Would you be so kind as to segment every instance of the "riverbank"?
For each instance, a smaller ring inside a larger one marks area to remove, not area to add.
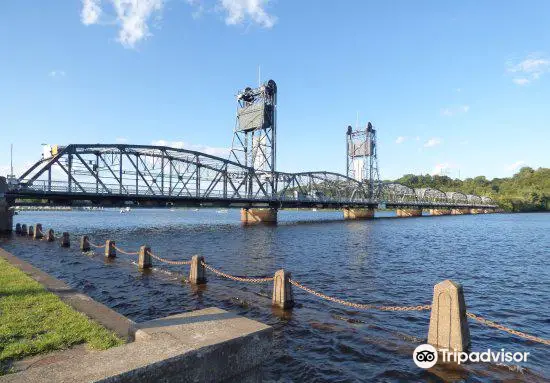
[[[13,362],[31,356],[69,348],[79,344],[84,344],[91,349],[104,350],[125,343],[121,338],[90,319],[83,314],[74,310],[52,293],[47,291],[43,286],[0,257],[0,310],[2,317],[0,324],[0,375],[10,372]]]

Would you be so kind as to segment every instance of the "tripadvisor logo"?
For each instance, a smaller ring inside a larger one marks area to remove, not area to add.
[[[413,360],[418,367],[426,369],[433,367],[437,363],[438,357],[438,353],[436,349],[432,345],[426,344],[422,344],[417,347],[414,351],[413,356]]]
[[[502,349],[499,351],[493,351],[490,349],[484,352],[464,352],[452,351],[445,349],[440,350],[441,361],[445,363],[451,362],[459,364],[469,362],[487,362],[496,363],[515,362],[517,363],[526,362],[529,354],[529,352],[512,352]],[[413,360],[418,367],[426,369],[433,367],[438,362],[438,352],[435,347],[428,344],[422,344],[415,349],[413,355]]]

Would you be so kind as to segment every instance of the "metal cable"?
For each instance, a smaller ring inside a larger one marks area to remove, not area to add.
[[[550,340],[541,338],[515,330],[509,328],[486,319],[469,312],[465,314],[470,318],[475,320],[489,327],[495,328],[500,330],[520,337],[526,339],[539,343],[547,345],[550,345]]]
[[[123,254],[128,255],[136,255],[139,253],[137,252],[127,252],[122,249],[118,248],[117,246],[113,245],[113,248],[117,251]]]
[[[103,245],[97,245],[88,240],[88,242],[90,245],[91,246],[95,248],[105,248],[106,245],[105,244]]]
[[[289,282],[293,285],[313,295],[323,299],[350,307],[356,308],[358,309],[388,311],[423,311],[431,309],[431,305],[405,306],[381,306],[369,304],[363,304],[355,303],[332,297],[326,295],[313,290],[305,286],[294,280],[290,279]]]
[[[166,259],[161,257],[154,254],[150,251],[148,251],[148,254],[153,258],[159,261],[167,264],[176,265],[190,265],[191,263],[191,261],[175,261]]]
[[[209,265],[202,261],[202,265],[207,269],[215,274],[235,281],[251,283],[262,283],[266,282],[273,281],[274,277],[264,277],[254,278],[234,276],[223,272]]]

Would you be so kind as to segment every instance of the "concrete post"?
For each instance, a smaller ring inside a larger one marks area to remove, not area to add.
[[[396,215],[399,217],[415,217],[422,216],[422,209],[420,208],[398,208],[396,211]]]
[[[49,229],[46,236],[46,240],[49,242],[53,242],[55,239],[54,231],[53,229]]]
[[[466,309],[463,290],[461,285],[450,280],[446,280],[434,286],[434,291],[428,336],[428,343],[439,349],[444,349],[458,351],[467,351],[470,345],[470,336],[466,313]]]
[[[68,232],[63,232],[61,240],[61,247],[70,247],[70,237]]]
[[[289,309],[293,307],[294,303],[293,297],[292,286],[290,282],[291,273],[281,269],[276,272],[274,276],[273,288],[272,301],[272,305],[278,307],[282,309]]]
[[[152,268],[152,258],[150,254],[150,250],[151,251],[149,246],[141,246],[139,250],[138,261],[138,269],[143,270]]]
[[[277,223],[277,209],[269,208],[254,208],[256,209],[248,208],[242,208],[241,211],[241,223],[249,225],[249,224],[268,223]]]
[[[21,235],[26,236],[27,234],[28,229],[26,224],[22,224],[21,227]]]
[[[34,236],[34,227],[31,225],[29,225],[27,231],[27,236],[32,237]]]
[[[7,232],[11,232],[13,228],[13,211],[10,207],[7,201],[4,197],[6,192],[8,188],[7,186],[7,182],[5,177],[0,177],[0,233]]]
[[[35,225],[35,229],[33,238],[35,239],[39,239],[43,238],[42,225],[43,224],[38,223]]]
[[[20,235],[21,233],[21,225],[22,224],[18,223],[16,225],[16,234]]]
[[[116,252],[115,245],[116,245],[115,241],[110,240],[106,240],[104,256],[108,258],[115,258],[116,256]]]
[[[343,211],[345,220],[353,220],[366,219],[370,219],[374,217],[374,209],[372,208],[344,208]]]
[[[445,208],[432,208],[434,209],[430,209],[430,214],[435,216],[446,215],[450,215],[451,213],[451,209]]]
[[[80,250],[84,252],[90,251],[90,245],[89,241],[88,236],[85,235],[81,237],[80,246]]]
[[[194,284],[206,284],[205,268],[202,263],[204,262],[204,256],[193,255],[191,261],[189,277],[189,281]]]

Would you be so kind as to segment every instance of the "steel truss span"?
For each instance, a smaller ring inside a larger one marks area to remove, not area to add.
[[[452,194],[430,190],[415,190],[399,184],[382,184],[382,196],[376,199],[369,199],[368,184],[337,173],[325,172],[290,173],[278,172],[266,173],[230,160],[199,152],[162,146],[99,144],[88,145],[72,144],[59,149],[50,157],[44,158],[36,163],[20,177],[16,185],[11,185],[5,196],[15,204],[24,204],[31,200],[39,200],[43,203],[70,204],[76,201],[90,201],[97,204],[114,205],[133,203],[143,206],[165,206],[169,204],[195,206],[203,205],[282,208],[287,207],[376,207],[380,202],[390,206],[427,206],[496,207],[493,201],[486,197]]]

